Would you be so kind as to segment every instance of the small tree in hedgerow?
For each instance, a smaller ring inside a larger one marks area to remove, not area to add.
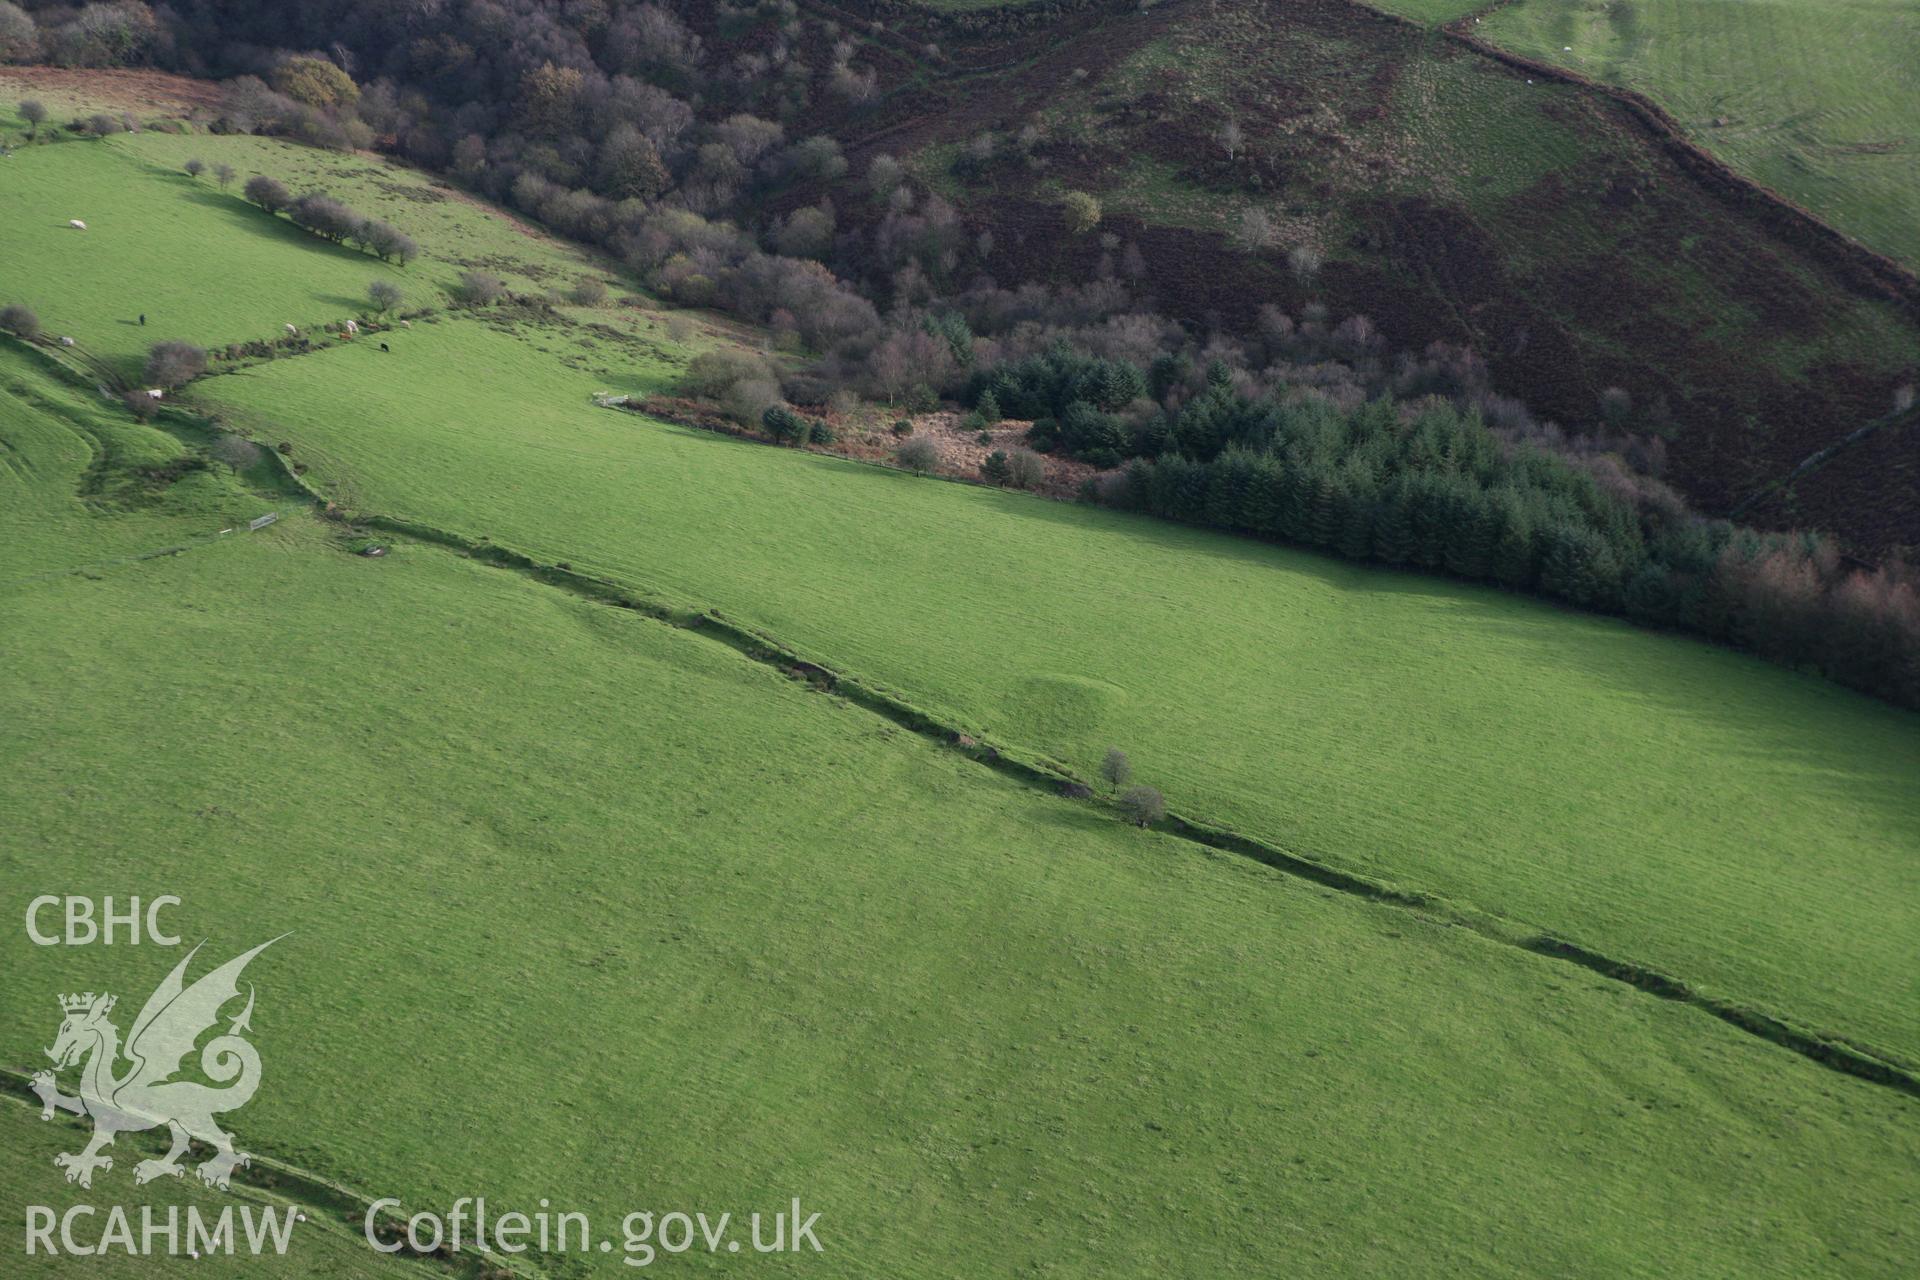
[[[1119,797],[1121,807],[1135,825],[1145,828],[1165,817],[1166,809],[1164,798],[1156,788],[1142,785],[1130,788]]]
[[[913,437],[906,440],[896,448],[895,457],[899,464],[921,475],[933,470],[938,462],[938,450],[933,441],[926,437]]]
[[[205,162],[196,157],[185,161],[184,170],[190,178],[198,179],[206,168]]]
[[[404,296],[401,290],[392,282],[384,280],[375,280],[369,284],[367,292],[370,303],[382,314],[390,312],[400,304]]]
[[[40,322],[35,312],[22,304],[12,304],[0,309],[0,327],[20,338],[30,340],[36,337],[40,331]]]
[[[1005,486],[1010,478],[1010,468],[1005,450],[995,450],[986,458],[981,467],[982,478],[987,482],[996,486]]]
[[[236,177],[236,172],[230,164],[220,163],[214,166],[213,173],[216,180],[223,190],[229,187]]]
[[[171,340],[153,344],[145,368],[146,379],[151,385],[172,389],[181,386],[204,371],[207,363],[206,350],[185,341]]]
[[[277,180],[264,175],[258,175],[248,180],[243,189],[244,198],[270,213],[277,213],[288,205],[292,197],[287,188]]]
[[[1126,753],[1118,748],[1109,748],[1101,765],[1101,773],[1110,785],[1117,788],[1124,786],[1131,781],[1133,774],[1131,763]]]
[[[20,117],[29,125],[29,141],[37,140],[37,130],[47,117],[47,109],[39,100],[27,99],[18,104]]]

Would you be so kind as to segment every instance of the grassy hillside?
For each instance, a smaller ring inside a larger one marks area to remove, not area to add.
[[[1835,1072],[1710,1016],[1415,909],[1347,895],[1030,785],[686,626],[585,599],[523,573],[402,536],[381,559],[352,554],[363,534],[295,499],[272,460],[178,411],[144,427],[8,339],[0,379],[0,878],[86,894],[179,895],[175,924],[215,959],[291,930],[249,970],[265,1083],[233,1123],[243,1147],[414,1209],[460,1198],[588,1211],[605,1234],[629,1211],[817,1209],[826,1256],[755,1261],[767,1273],[904,1276],[1064,1274],[1901,1275],[1919,1246],[1920,1101]],[[689,355],[644,312],[573,310],[540,325],[500,312],[424,317],[410,329],[202,379],[182,399],[274,449],[353,510],[419,520],[617,579],[671,611],[711,605],[966,726],[1091,771],[1114,744],[1174,802],[1304,853],[1564,934],[1911,1061],[1920,1059],[1916,718],[1732,654],[1434,579],[1383,574],[1229,537],[682,430],[592,404],[594,392],[663,389]],[[114,323],[129,289],[201,342],[256,335],[290,305],[325,306],[338,257],[314,240],[259,236],[259,277],[222,300],[230,262],[192,252],[232,216],[171,177],[176,146],[217,158],[226,140],[145,136],[43,148],[5,163],[42,204],[65,171],[116,217],[162,208],[175,256],[139,263],[121,236],[36,297],[46,326],[123,360],[139,349]],[[131,1011],[176,956],[153,947],[43,948],[0,930],[0,1067],[41,1066],[62,990],[113,990]],[[0,1099],[0,1129],[27,1129],[0,1175],[8,1203],[68,1203],[49,1156],[77,1135]],[[366,165],[339,194],[403,225],[400,170],[320,155],[313,164]],[[286,1273],[361,1275],[370,1255],[327,1236]],[[126,1160],[88,1193],[101,1203],[195,1197],[185,1184],[133,1189]],[[472,232],[474,262],[519,245],[507,224],[433,204]],[[37,263],[35,223],[3,219],[0,264]],[[615,1251],[546,1261],[551,1275],[628,1274]],[[408,226],[428,247],[409,280],[450,279],[445,241]],[[696,1252],[660,1265],[711,1273],[741,1264]],[[217,532],[263,508],[288,512],[261,532]]]
[[[68,335],[132,373],[150,343],[180,337],[206,345],[279,337],[286,323],[306,329],[367,311],[367,286],[376,279],[394,282],[409,296],[406,306],[442,306],[445,290],[465,268],[490,272],[522,292],[565,288],[581,275],[605,273],[584,255],[414,172],[378,162],[249,136],[206,137],[150,131],[98,140],[69,140],[15,153],[0,191],[0,213],[10,230],[0,242],[0,278],[9,298],[35,307],[52,331]],[[427,256],[404,270],[346,246],[328,244],[244,201],[239,190],[254,173],[277,177],[295,192],[324,189],[366,214],[388,219],[422,244]],[[182,168],[191,157],[232,166],[239,176],[224,190],[209,175],[191,179]],[[74,217],[88,223],[84,233],[66,225]]]
[[[546,353],[563,335],[450,322],[397,337],[392,355],[345,349],[201,383],[199,395],[280,440],[352,509],[403,515],[636,583],[674,599],[717,605],[819,655],[1091,774],[1107,746],[1122,745],[1178,805],[1324,859],[1475,904],[1657,966],[1909,1058],[1918,1057],[1919,803],[1904,782],[1920,769],[1920,727],[1911,716],[1724,651],[1437,580],[1385,574],[1225,536],[712,438],[591,405],[595,382]]]
[[[1606,387],[1628,389],[1647,429],[1670,433],[1674,476],[1703,509],[1722,512],[1862,422],[1887,412],[1893,390],[1920,374],[1920,323],[1808,234],[1767,223],[1692,172],[1623,106],[1588,90],[1543,80],[1342,0],[1224,0],[1075,18],[993,39],[954,31],[954,59],[977,71],[905,75],[885,102],[836,126],[854,139],[855,167],[882,152],[905,158],[995,238],[989,269],[998,277],[1084,281],[1099,273],[1108,235],[1141,250],[1144,293],[1196,323],[1249,324],[1261,302],[1368,315],[1392,342],[1419,347],[1437,337],[1469,344],[1489,361],[1498,386],[1563,424],[1593,424]],[[1836,529],[1871,547],[1920,540],[1915,440],[1886,438],[1871,446],[1874,464],[1811,478],[1767,519]],[[1106,215],[1096,234],[1070,235],[1057,203],[1071,189],[1098,196]],[[1309,280],[1290,269],[1291,249],[1313,247],[1326,262]],[[1250,212],[1271,229],[1265,247],[1235,241]],[[998,139],[990,163],[959,163],[985,134]],[[1899,94],[1897,74],[1865,92],[1876,102]],[[842,209],[866,207],[849,192]]]
[[[0,558],[0,582],[153,551],[207,537],[271,508],[246,488],[230,467],[191,462],[194,454],[172,433],[135,422],[117,401],[104,401],[81,383],[51,376],[51,363],[9,341],[0,347],[0,412],[10,424],[0,452],[0,533],[4,534],[5,555]],[[257,451],[243,447],[226,455],[246,468]],[[251,478],[262,483],[271,477],[255,469]]]
[[[1313,1270],[1619,1274],[1651,1266],[1638,1220],[1671,1224],[1661,1264],[1699,1272],[1891,1273],[1914,1244],[1898,1205],[1915,1195],[1920,1118],[1912,1101],[1838,1076],[1692,1012],[1476,937],[1125,827],[1085,806],[1029,790],[697,637],[418,546],[376,562],[343,555],[316,524],[300,521],[196,555],[9,592],[0,633],[0,723],[62,725],[0,774],[10,879],[39,882],[86,849],[86,884],[180,893],[182,928],[223,951],[293,928],[253,972],[267,1085],[237,1121],[243,1145],[420,1206],[483,1190],[500,1206],[548,1198],[607,1218],[641,1205],[748,1210],[805,1198],[837,1275],[945,1275],[963,1254],[971,1274]],[[15,930],[0,941],[13,981],[0,998],[0,1047],[19,1066],[50,1036],[51,992],[73,985],[138,994],[160,976],[152,949],[36,950]]]
[[[1920,142],[1920,18],[1911,5],[1883,0],[1858,0],[1840,5],[1783,0],[1760,3],[1601,3],[1597,0],[1522,0],[1490,10],[1474,33],[1521,54],[1644,93],[1673,113],[1694,138],[1741,171],[1882,252],[1920,263],[1920,184],[1913,153]],[[1449,22],[1476,8],[1470,4],[1408,0],[1385,0],[1379,6],[1425,21]]]

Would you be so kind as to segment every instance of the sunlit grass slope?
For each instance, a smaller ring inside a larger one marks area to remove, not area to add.
[[[0,725],[35,727],[2,735],[0,872],[12,883],[183,898],[172,920],[217,959],[291,928],[249,971],[265,1083],[235,1123],[242,1145],[422,1208],[485,1193],[498,1211],[547,1199],[609,1222],[634,1208],[766,1211],[801,1196],[829,1252],[761,1270],[880,1276],[1086,1274],[1754,1274],[1893,1274],[1912,1253],[1920,1120],[1910,1099],[1842,1077],[1694,1011],[1493,942],[1121,824],[1093,808],[1026,788],[697,636],[412,544],[379,561],[347,556],[317,523],[302,518],[204,552],[10,591],[0,612]],[[61,989],[114,990],[132,1008],[178,955],[150,947],[34,948],[17,929],[0,936],[0,1058],[28,1067],[51,1036]],[[673,1264],[702,1274],[731,1266],[696,1254]],[[585,1265],[623,1275],[616,1253]]]
[[[50,333],[73,336],[84,346],[133,370],[151,342],[174,337],[208,345],[280,337],[287,323],[306,328],[367,311],[367,286],[376,279],[396,283],[409,298],[402,306],[439,306],[461,270],[486,270],[521,290],[563,289],[581,275],[604,273],[580,251],[523,228],[501,212],[480,206],[420,173],[367,157],[338,154],[250,136],[181,135],[152,132],[23,148],[7,159],[0,195],[0,301],[34,306]],[[279,178],[293,193],[324,189],[363,213],[390,221],[420,242],[424,256],[404,270],[352,248],[326,243],[244,201],[240,190],[254,173]],[[237,178],[224,190],[210,175],[191,179],[182,167],[192,157],[233,167]],[[86,222],[85,232],[69,227],[70,218]]]
[[[547,329],[511,334],[463,320],[403,334],[390,355],[346,349],[202,383],[197,394],[281,440],[352,508],[426,521],[728,610],[830,660],[1010,740],[1053,753],[1090,777],[1107,747],[1122,746],[1180,810],[1224,821],[1314,857],[1470,903],[1914,1060],[1920,1038],[1920,724],[1913,716],[1724,650],[1437,579],[1394,575],[1230,537],[691,433],[590,404],[596,380],[557,363],[564,336]]]

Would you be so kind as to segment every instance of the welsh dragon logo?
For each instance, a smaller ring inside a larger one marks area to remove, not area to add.
[[[112,1157],[100,1153],[119,1133],[143,1131],[165,1124],[171,1131],[172,1147],[162,1160],[141,1160],[135,1168],[136,1184],[186,1172],[179,1161],[194,1138],[214,1147],[215,1154],[195,1169],[201,1181],[226,1190],[233,1170],[249,1161],[213,1118],[247,1104],[257,1090],[261,1068],[257,1050],[242,1036],[249,1030],[255,995],[249,984],[245,1008],[200,1050],[200,1071],[222,1088],[174,1078],[204,1032],[217,1026],[222,1008],[239,995],[238,979],[248,963],[278,938],[253,948],[186,986],[183,977],[199,946],[190,951],[147,999],[122,1046],[119,1030],[109,1018],[117,997],[90,992],[60,997],[63,1019],[54,1045],[46,1051],[56,1068],[34,1074],[31,1086],[42,1102],[42,1120],[51,1120],[56,1109],[92,1118],[95,1130],[83,1152],[53,1157],[69,1182],[90,1188],[94,1171],[112,1169]],[[77,1097],[60,1093],[55,1072],[83,1063]]]

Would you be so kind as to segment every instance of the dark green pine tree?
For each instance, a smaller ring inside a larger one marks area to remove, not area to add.
[[[1340,535],[1346,496],[1338,481],[1333,476],[1322,473],[1315,476],[1311,483],[1308,525],[1308,538],[1315,546],[1334,547]]]
[[[1478,579],[1490,576],[1495,535],[1491,509],[1483,493],[1463,482],[1458,486],[1449,507],[1449,524],[1445,560],[1448,571],[1467,578]]]
[[[1270,535],[1277,533],[1278,507],[1281,463],[1269,453],[1252,456],[1248,484],[1241,501],[1241,518],[1243,527],[1253,532]]]
[[[1371,556],[1373,531],[1376,517],[1377,501],[1368,493],[1350,488],[1342,491],[1345,499],[1340,532],[1336,545],[1342,555],[1352,560],[1366,560]]]
[[[1395,490],[1384,497],[1375,514],[1372,539],[1372,553],[1374,558],[1391,565],[1406,564],[1413,553],[1413,532],[1403,492]]]
[[[1490,562],[1491,575],[1496,581],[1516,589],[1530,589],[1536,582],[1538,549],[1533,525],[1516,495],[1509,493],[1498,496],[1495,503],[1494,536]]]

